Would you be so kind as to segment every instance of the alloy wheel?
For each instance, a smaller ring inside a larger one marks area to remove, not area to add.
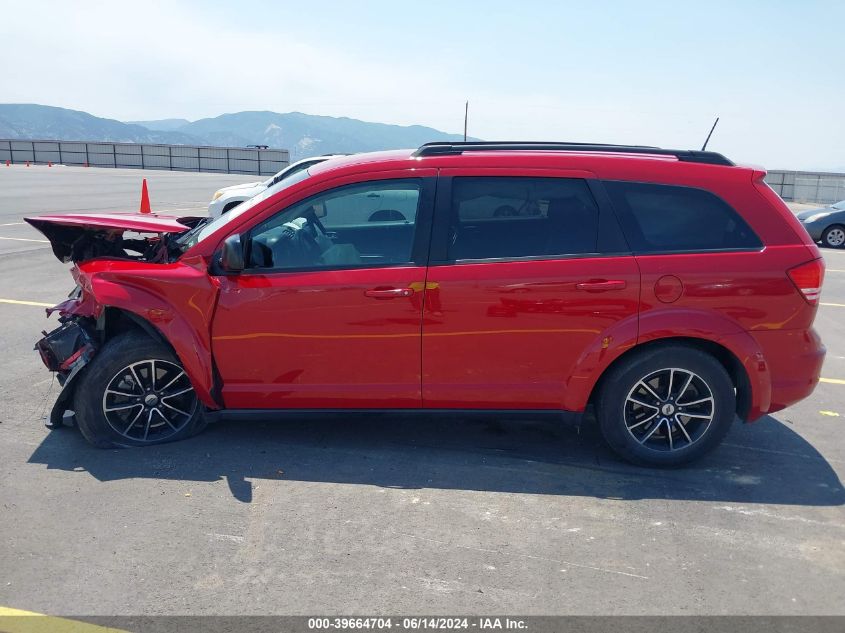
[[[835,247],[841,247],[845,242],[845,230],[839,227],[835,227],[828,230],[825,236],[825,240],[828,246]]]
[[[627,430],[639,444],[654,451],[675,451],[684,449],[698,442],[707,432],[713,422],[716,410],[712,389],[702,377],[688,370],[680,368],[665,368],[653,372],[641,378],[630,390],[623,406],[624,421]]]
[[[108,384],[102,399],[103,414],[111,428],[120,435],[136,442],[158,442],[170,438],[185,428],[194,416],[198,403],[195,392],[184,370],[178,364],[158,359],[151,359],[130,364],[118,372]]]

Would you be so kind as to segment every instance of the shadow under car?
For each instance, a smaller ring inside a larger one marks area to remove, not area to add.
[[[137,449],[100,450],[90,447],[76,430],[67,429],[51,432],[33,453],[28,462],[66,471],[84,470],[100,481],[140,478],[194,481],[214,481],[225,478],[234,497],[244,502],[252,501],[252,479],[278,479],[281,468],[285,480],[355,484],[408,489],[435,488],[624,499],[658,499],[720,501],[790,505],[829,506],[845,504],[845,493],[837,475],[825,459],[799,435],[769,415],[752,425],[735,424],[722,446],[690,466],[679,469],[642,468],[622,462],[605,445],[595,424],[588,419],[579,426],[534,419],[498,420],[494,417],[478,417],[348,413],[341,415],[305,415],[277,420],[216,422],[201,435],[186,441]]]

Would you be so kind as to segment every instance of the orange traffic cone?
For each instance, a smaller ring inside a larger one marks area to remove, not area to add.
[[[51,161],[48,161],[48,167],[52,167],[53,166]]]
[[[30,165],[30,161],[27,160],[26,163],[26,167],[29,167]]]
[[[10,165],[10,161],[8,158],[5,162],[6,166],[9,167]]]
[[[151,208],[146,178],[142,180],[142,186],[140,208],[140,213],[145,214],[151,214]]]

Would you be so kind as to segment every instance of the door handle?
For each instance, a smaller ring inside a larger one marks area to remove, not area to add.
[[[604,291],[625,289],[627,285],[625,280],[596,280],[598,281],[581,282],[576,284],[576,289],[591,292],[600,292]]]
[[[376,288],[374,289],[369,289],[364,292],[365,296],[378,299],[388,299],[405,297],[409,297],[414,294],[414,290],[411,288]]]

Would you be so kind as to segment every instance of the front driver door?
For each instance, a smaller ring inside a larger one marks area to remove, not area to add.
[[[421,314],[435,178],[417,171],[330,188],[284,208],[245,233],[248,267],[241,274],[220,276],[220,295],[212,327],[213,352],[223,384],[222,395],[228,408],[282,409],[287,408],[416,408],[421,406]]]

